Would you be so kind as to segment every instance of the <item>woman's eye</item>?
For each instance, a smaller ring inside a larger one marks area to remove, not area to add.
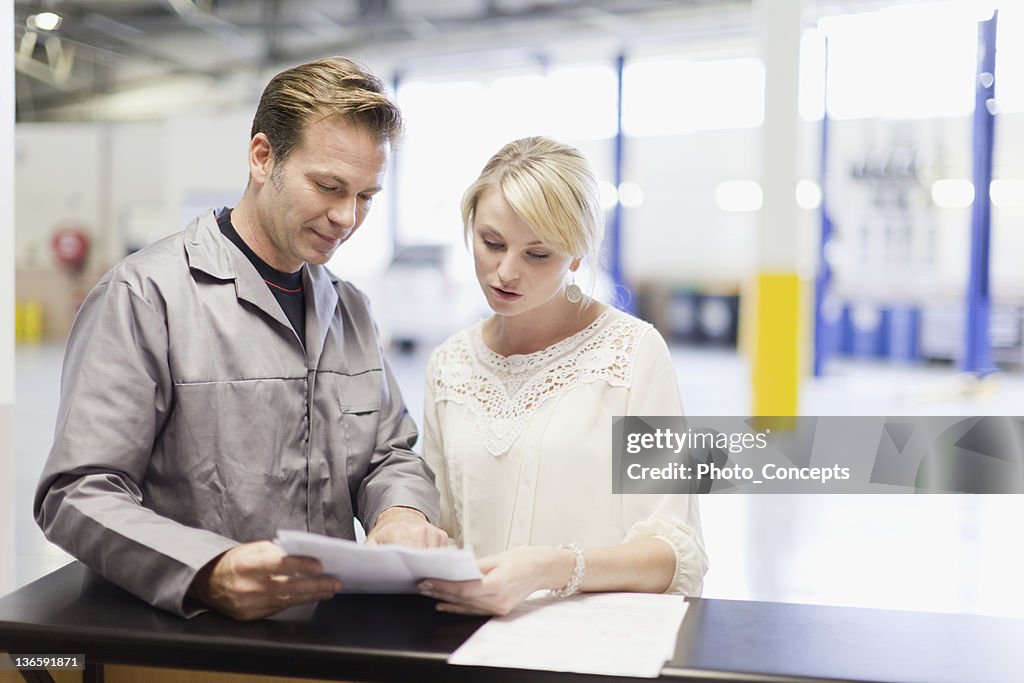
[[[497,250],[502,248],[501,244],[484,239],[483,242],[485,246],[489,249],[493,250]]]
[[[543,260],[548,258],[550,254],[544,253],[528,253],[529,257],[536,260]]]

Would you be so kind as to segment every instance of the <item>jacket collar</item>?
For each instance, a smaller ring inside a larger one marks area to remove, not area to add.
[[[283,325],[291,329],[290,323],[268,287],[247,257],[221,233],[214,211],[210,210],[193,220],[185,230],[185,246],[189,267],[219,280],[234,281],[237,297],[252,304]],[[314,362],[319,356],[339,299],[336,286],[339,279],[323,266],[305,264],[303,279],[306,296],[306,341],[308,358]]]
[[[339,279],[325,267],[306,263],[303,275],[306,311],[306,328],[305,339],[307,356],[311,367],[315,367],[339,302],[339,297],[336,285]]]
[[[215,212],[211,209],[193,220],[185,229],[185,246],[189,266],[215,278],[223,280],[236,280],[236,272],[234,255],[238,249],[228,249],[229,241],[221,234],[216,218]],[[239,254],[244,260],[244,255]]]

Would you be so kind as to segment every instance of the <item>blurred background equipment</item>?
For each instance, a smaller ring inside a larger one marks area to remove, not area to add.
[[[404,353],[411,353],[419,347],[430,349],[444,341],[453,332],[469,325],[486,316],[486,307],[473,290],[476,282],[463,282],[454,274],[450,246],[441,244],[406,245],[398,249],[384,273],[373,300],[378,322],[382,332],[394,347]]]

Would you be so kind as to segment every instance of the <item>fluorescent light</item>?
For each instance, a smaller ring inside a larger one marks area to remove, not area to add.
[[[620,184],[618,189],[619,199],[624,207],[634,207],[642,205],[644,200],[643,188],[638,183],[631,181],[625,181]]]
[[[752,212],[760,209],[763,202],[763,192],[761,187],[756,181],[746,180],[735,180],[719,183],[715,190],[715,201],[720,209],[727,212]]]
[[[998,179],[991,181],[990,190],[990,198],[994,206],[1003,207],[1024,207],[1024,179]]]
[[[974,186],[970,180],[959,179],[941,179],[934,182],[931,189],[932,200],[936,206],[944,208],[962,208],[970,206],[974,199]]]
[[[598,180],[599,197],[602,209],[607,210],[614,208],[618,201],[618,193],[614,184],[605,180]]]
[[[47,31],[53,31],[59,28],[62,22],[62,16],[51,12],[42,12],[28,17],[26,21],[26,25],[31,28]]]
[[[967,179],[943,179],[935,181],[932,186],[932,199],[937,206],[945,208],[962,208],[970,206],[973,202],[975,194],[973,184]],[[989,189],[989,196],[993,205],[999,207],[1024,207],[1024,179],[997,179],[991,181]]]
[[[822,192],[820,187],[816,182],[806,179],[801,179],[796,186],[795,194],[798,205],[803,209],[810,210],[820,207],[822,199]]]

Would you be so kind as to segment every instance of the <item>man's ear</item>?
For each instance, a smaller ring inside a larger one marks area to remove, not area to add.
[[[250,141],[248,160],[251,178],[259,184],[264,184],[269,177],[274,165],[274,155],[270,142],[265,133],[256,133]]]
[[[569,269],[570,271],[575,273],[579,268],[581,264],[581,258],[577,257],[572,260]]]

